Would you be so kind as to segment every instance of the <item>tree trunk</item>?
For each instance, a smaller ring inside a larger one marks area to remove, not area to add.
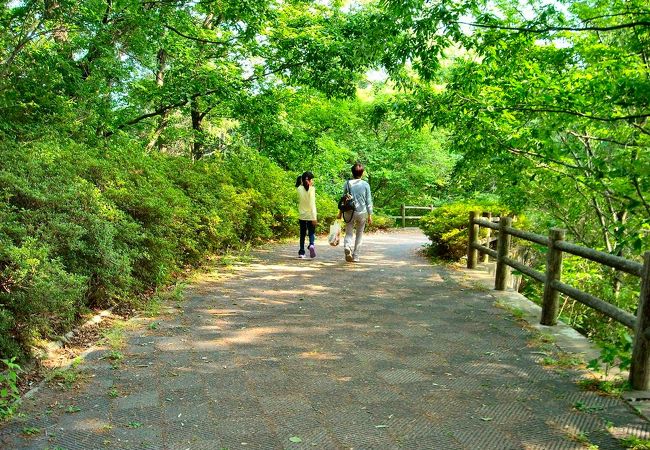
[[[168,111],[164,111],[159,118],[157,127],[146,148],[150,152],[156,145],[161,152],[165,150],[164,144],[160,138],[168,123]],[[158,69],[156,75],[156,85],[160,90],[164,86],[164,82],[166,58],[166,53],[164,49],[159,49],[157,57],[158,65]]]
[[[199,159],[203,156],[203,133],[202,124],[203,116],[200,112],[197,99],[193,99],[191,102],[191,116],[193,133],[192,152],[192,156],[195,161]]]

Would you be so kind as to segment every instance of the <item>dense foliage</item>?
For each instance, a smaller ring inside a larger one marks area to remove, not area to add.
[[[219,1],[22,1],[0,2],[0,297],[0,357],[12,356],[28,343],[66,330],[85,308],[120,303],[164,284],[183,266],[199,262],[206,254],[293,232],[295,217],[291,179],[306,169],[315,172],[321,217],[326,224],[335,214],[333,203],[355,159],[364,162],[378,213],[397,214],[401,203],[452,205],[423,220],[423,226],[441,252],[460,253],[462,232],[442,229],[441,218],[449,219],[458,231],[467,206],[486,196],[530,221],[529,229],[542,233],[553,225],[568,229],[570,241],[636,260],[650,245],[650,129],[650,8],[645,0],[582,0],[566,3],[504,1],[432,2],[425,0],[329,1],[281,0]],[[639,283],[613,271],[569,259],[566,279],[633,312]],[[579,329],[616,343],[625,340],[620,329],[571,301],[562,311]],[[370,68],[385,76],[371,84],[364,76]],[[532,265],[543,266],[543,255],[526,251]],[[536,288],[523,284],[532,297]]]
[[[469,215],[471,211],[489,211],[496,215],[507,214],[508,210],[494,201],[485,201],[461,202],[451,202],[441,206],[419,219],[419,226],[431,241],[430,254],[445,259],[456,261],[467,255],[468,243],[468,233]],[[487,229],[481,228],[480,237],[486,237]]]
[[[343,190],[343,179],[350,177],[350,161],[363,161],[367,169],[366,176],[373,193],[373,198],[380,211],[398,215],[402,203],[424,205],[430,204],[437,200],[441,187],[445,185],[454,163],[454,156],[444,149],[445,136],[443,131],[433,132],[427,129],[414,129],[408,120],[391,109],[392,95],[374,91],[380,87],[360,90],[357,99],[332,100],[309,92],[291,95],[290,100],[278,105],[271,114],[253,116],[254,123],[242,130],[248,133],[248,140],[259,143],[259,151],[270,157],[289,170],[299,172],[301,167],[312,167],[318,184],[322,186],[328,194],[335,195]]]
[[[30,342],[36,337],[63,333],[84,309],[112,305],[166,282],[185,265],[198,263],[209,253],[290,233],[296,218],[291,182],[285,173],[255,152],[244,149],[218,160],[199,162],[154,153],[148,154],[128,142],[98,151],[68,141],[59,143],[51,142],[17,146],[2,150],[4,164],[0,172],[0,191],[3,201],[0,205],[1,281],[0,301],[3,305],[0,323],[0,351],[4,354],[17,354],[16,342]]]

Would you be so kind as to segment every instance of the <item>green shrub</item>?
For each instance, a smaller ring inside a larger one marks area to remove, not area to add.
[[[129,250],[117,240],[123,215],[114,205],[106,201],[97,187],[80,175],[88,155],[85,149],[75,144],[63,146],[53,143],[47,145],[37,143],[31,148],[8,147],[3,150],[2,159],[7,162],[0,171],[0,198],[7,199],[0,206],[10,220],[0,225],[0,230],[14,246],[20,248],[28,240],[36,240],[48,256],[39,255],[39,260],[55,259],[63,271],[84,277],[88,284],[88,291],[84,293],[89,303],[99,303],[129,290],[131,282],[129,262]]]
[[[323,231],[328,231],[330,225],[337,219],[338,213],[337,201],[329,196],[319,191],[317,186],[317,195],[316,202],[318,214],[319,226]],[[294,208],[297,221],[297,202]]]
[[[135,143],[116,137],[112,144],[98,149],[64,140],[44,140],[22,145],[9,142],[0,146],[0,265],[0,358],[22,355],[36,342],[68,331],[89,308],[121,305],[171,281],[185,266],[199,264],[209,254],[296,232],[295,192],[292,178],[268,159],[248,148],[232,149],[226,156],[194,162],[186,158],[145,152]]]
[[[10,359],[1,359],[0,372],[0,419],[3,419],[12,415],[19,400],[19,390],[17,386],[18,380],[18,374],[21,370],[21,367],[15,363],[15,357]]]
[[[508,212],[505,208],[493,202],[475,202],[467,201],[447,204],[439,207],[422,217],[419,221],[419,226],[431,241],[431,250],[433,255],[450,260],[459,260],[467,253],[469,212],[474,211],[480,212],[489,211],[494,215],[503,214]],[[485,236],[488,230],[481,228],[481,235]]]
[[[287,236],[293,232],[297,218],[295,210],[296,199],[294,178],[282,170],[270,160],[253,149],[247,148],[241,148],[236,152],[231,152],[224,159],[224,167],[230,175],[233,186],[237,188],[236,195],[241,198],[227,197],[223,201],[235,202],[237,206],[233,213],[237,216],[232,219],[243,221],[243,226],[236,227],[238,236],[244,242],[252,242],[277,236]]]
[[[28,238],[20,247],[12,246],[6,249],[2,262],[0,278],[5,280],[5,289],[0,294],[1,311],[0,316],[0,331],[4,338],[0,341],[2,354],[20,355],[16,343],[27,343],[37,337],[60,334],[69,329],[82,309],[87,279],[81,275],[67,272],[60,261],[52,257],[47,248],[37,242],[32,238]]]
[[[381,230],[387,230],[396,226],[396,220],[390,217],[377,214],[373,214],[372,219],[372,224],[368,224],[366,227],[366,230],[371,232]]]

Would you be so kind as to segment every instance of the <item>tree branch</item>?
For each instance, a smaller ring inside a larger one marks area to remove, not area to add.
[[[583,168],[577,166],[557,160],[538,153],[522,150],[511,147],[506,149],[511,153],[519,155],[523,155],[530,156],[542,159],[571,169],[579,170]]]
[[[178,35],[184,38],[198,42],[206,44],[212,44],[216,45],[225,46],[231,43],[236,41],[236,38],[232,38],[224,41],[215,41],[207,39],[195,37],[184,33],[173,27],[165,23],[164,27]]]
[[[632,178],[632,182],[634,186],[638,196],[640,199],[645,209],[647,214],[650,215],[650,206],[646,200],[644,196],[640,187],[638,177],[636,177],[636,176]]]
[[[544,33],[556,31],[569,31],[573,32],[588,31],[594,31],[598,32],[613,31],[623,29],[639,27],[650,27],[650,21],[641,21],[601,27],[597,26],[577,27],[547,27],[541,28],[519,27],[499,25],[493,25],[459,21],[452,23],[486,29],[493,29],[511,31],[515,31],[525,33]]]
[[[567,131],[567,133],[579,139],[587,139],[615,144],[624,147],[644,147],[635,143],[628,143],[605,138],[600,138],[592,136],[586,135],[582,135],[572,131]]]
[[[633,123],[632,122],[632,126],[633,126],[638,129],[641,133],[648,135],[650,135],[650,131],[647,130],[643,127],[637,124]]]
[[[627,121],[638,119],[646,119],[650,117],[650,113],[646,113],[626,116],[612,117],[604,117],[594,116],[576,111],[559,109],[555,109],[551,107],[531,107],[515,106],[511,107],[493,108],[494,111],[517,111],[522,112],[545,113],[551,113],[568,114],[593,120],[606,122]]]
[[[650,13],[647,13],[639,11],[627,11],[622,13],[616,14],[611,14],[589,17],[582,20],[585,22],[589,22],[600,19],[612,18],[616,17],[627,16],[650,16]]]
[[[143,114],[132,119],[117,126],[114,131],[108,131],[104,133],[104,137],[109,137],[116,133],[115,132],[136,124],[144,120],[164,114],[174,109],[179,108],[200,97],[208,96],[222,91],[221,87],[217,89],[212,89],[202,92],[193,94],[182,100],[166,105],[164,105],[151,112]],[[249,83],[265,77],[290,68],[299,66],[305,63],[305,60],[293,63],[287,64],[272,70],[270,70],[261,74],[251,76],[242,80],[245,83]]]
[[[7,67],[11,65],[16,57],[25,46],[30,42],[40,35],[44,35],[51,32],[55,32],[57,29],[52,30],[48,30],[41,32],[36,32],[43,24],[45,20],[42,19],[34,25],[33,25],[32,29],[25,33],[23,38],[19,40],[19,41],[11,52],[9,56],[5,60],[0,62],[0,67],[3,66]]]

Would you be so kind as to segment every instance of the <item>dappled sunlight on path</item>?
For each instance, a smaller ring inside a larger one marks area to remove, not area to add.
[[[418,252],[427,239],[415,229],[367,236],[361,263],[345,263],[341,247],[333,248],[318,242],[316,259],[298,259],[296,245],[275,245],[255,252],[251,264],[236,266],[230,275],[205,274],[188,288],[185,301],[174,305],[165,317],[145,321],[129,335],[123,361],[111,361],[107,350],[99,349],[89,356],[86,366],[92,375],[79,391],[42,390],[26,408],[28,418],[4,428],[1,442],[9,448],[45,448],[260,449],[519,449],[584,448],[587,441],[604,448],[619,448],[615,438],[630,434],[648,438],[648,425],[618,400],[580,391],[573,381],[580,375],[569,370],[554,371],[537,364],[544,356],[529,345],[530,334],[503,311],[494,307],[491,292],[469,287],[460,273],[432,265]],[[30,437],[20,435],[23,427],[36,427],[42,431]],[[80,410],[72,414],[64,412],[71,404]]]

